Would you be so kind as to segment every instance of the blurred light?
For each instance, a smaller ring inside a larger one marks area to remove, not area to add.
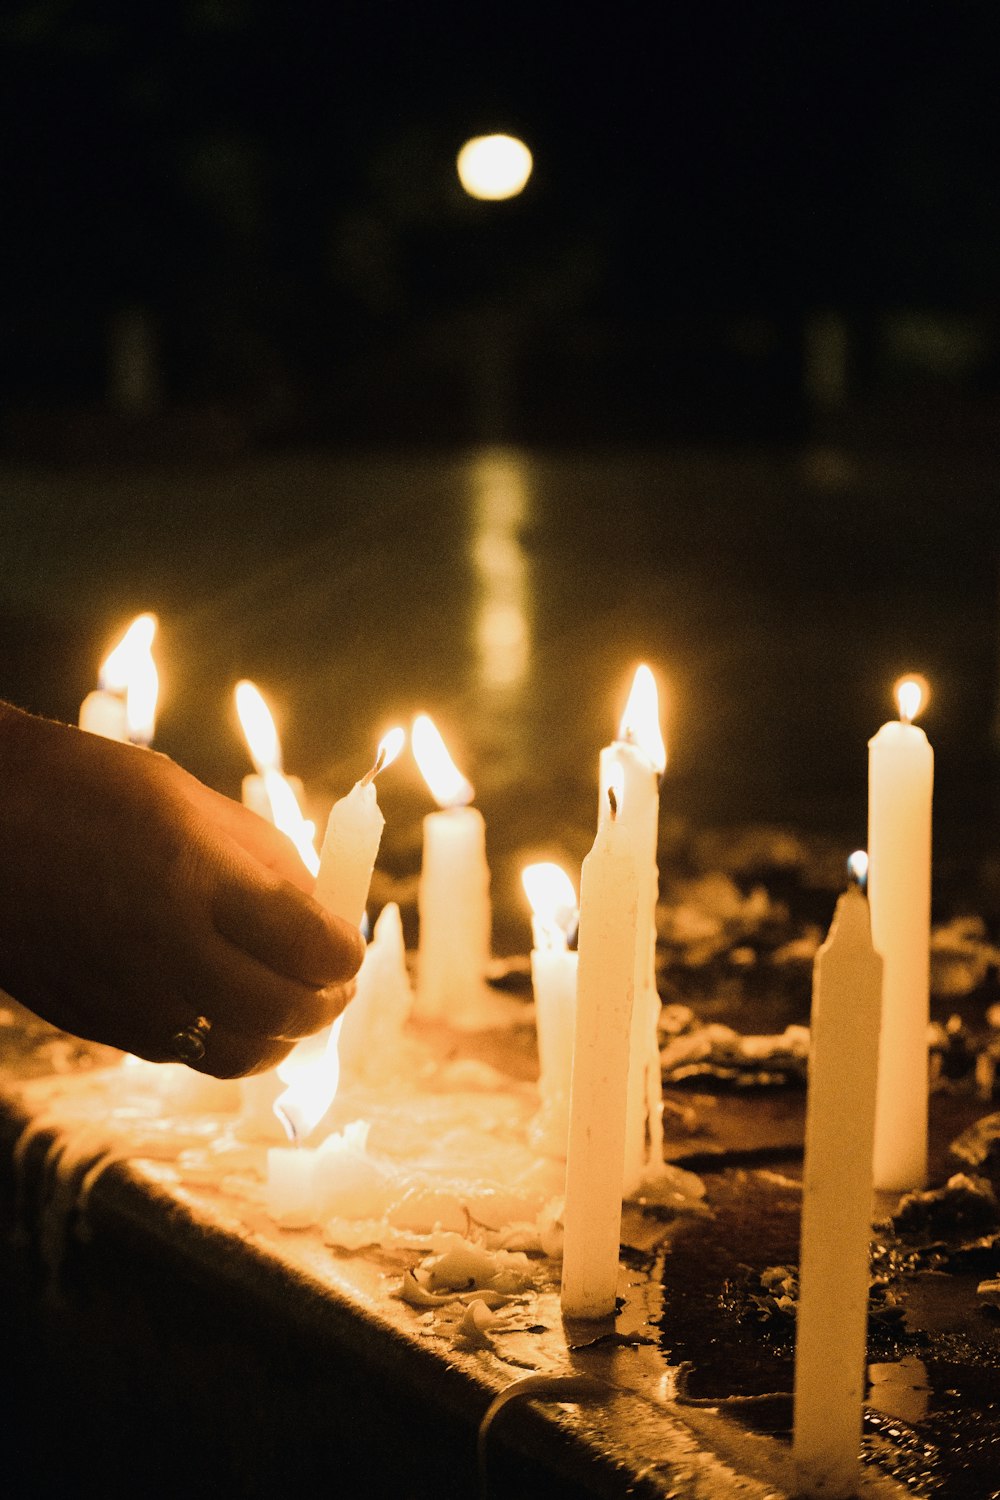
[[[648,665],[642,664],[637,668],[619,730],[619,740],[636,745],[648,758],[657,772],[662,773],[667,765],[667,755],[659,720],[658,691],[655,677]]]
[[[272,712],[259,690],[251,681],[243,679],[236,685],[235,694],[237,712],[253,763],[259,774],[267,769],[282,770],[282,757],[280,743]]]
[[[913,721],[926,705],[929,698],[929,685],[924,677],[918,674],[910,674],[898,680],[894,687],[894,694],[901,720],[908,723]]]
[[[463,188],[471,197],[486,201],[498,201],[511,198],[521,193],[530,177],[533,165],[532,154],[526,145],[518,139],[503,133],[471,138],[460,150],[457,160],[457,170]]]

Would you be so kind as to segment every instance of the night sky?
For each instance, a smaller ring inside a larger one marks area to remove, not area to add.
[[[975,319],[987,347],[963,378],[976,389],[997,385],[1000,110],[996,107],[997,13],[989,4],[812,7],[792,4],[622,7],[586,16],[576,7],[269,6],[261,0],[202,0],[136,5],[24,0],[5,7],[0,128],[5,147],[2,387],[9,407],[50,409],[101,401],[106,390],[108,329],[124,309],[141,308],[155,329],[167,403],[238,402],[371,428],[374,392],[381,392],[375,435],[418,426],[427,414],[401,398],[422,370],[438,412],[448,405],[448,367],[466,364],[477,348],[514,345],[530,372],[520,405],[537,414],[521,436],[568,430],[558,391],[583,423],[597,406],[640,436],[659,395],[686,390],[679,418],[694,430],[711,408],[721,428],[740,411],[763,432],[800,384],[801,324],[816,309],[834,308],[858,330],[860,376],[872,324],[885,310],[915,308]],[[454,154],[467,134],[500,129],[525,136],[537,169],[522,199],[499,205],[469,201],[455,179]]]

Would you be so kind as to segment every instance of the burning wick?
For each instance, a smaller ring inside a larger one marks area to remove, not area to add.
[[[379,744],[375,762],[368,772],[361,778],[359,785],[363,788],[371,784],[384,768],[397,757],[402,746],[404,738],[404,731],[398,728],[389,732]]]
[[[848,885],[857,887],[862,893],[866,893],[869,865],[869,856],[865,850],[857,850],[850,855],[847,862]]]

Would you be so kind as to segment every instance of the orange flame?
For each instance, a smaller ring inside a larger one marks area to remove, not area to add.
[[[578,906],[576,893],[571,879],[560,866],[552,862],[541,862],[526,866],[522,872],[522,883],[533,913],[533,928],[536,948],[565,948],[569,936],[578,921]]]
[[[898,680],[893,689],[901,721],[911,723],[926,705],[929,695],[929,686],[925,678],[917,674],[911,674]]]
[[[156,614],[144,613],[135,618],[122,638],[108,655],[99,670],[100,686],[107,691],[126,694],[126,717],[130,739],[135,743],[148,744],[153,737],[159,686],[158,673],[151,651],[158,624]]]
[[[438,730],[428,715],[420,713],[413,722],[412,743],[414,756],[433,796],[442,809],[468,805],[474,797],[474,788],[456,767]]]
[[[667,753],[659,721],[658,691],[655,677],[649,667],[642,663],[637,669],[619,728],[619,739],[636,746],[645,754],[657,772],[662,773],[667,765]]]
[[[260,691],[251,681],[243,679],[236,686],[234,695],[239,719],[255,769],[262,775],[268,768],[279,772],[282,768],[282,755],[280,741],[272,712]]]

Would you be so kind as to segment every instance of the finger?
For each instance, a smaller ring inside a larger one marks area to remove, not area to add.
[[[305,893],[311,893],[315,882],[290,839],[266,819],[201,783],[182,771],[178,787],[193,808],[258,862]]]
[[[284,881],[267,881],[251,868],[234,863],[220,872],[211,900],[212,920],[216,933],[273,971],[312,986],[346,982],[357,973],[366,947],[360,931]]]
[[[309,986],[283,976],[218,937],[204,949],[198,987],[174,992],[170,1008],[170,1016],[181,1015],[180,1026],[202,1013],[235,1032],[282,1040],[296,1040],[312,1034],[330,1024],[345,1007],[350,992],[347,985],[338,982],[322,986]]]

